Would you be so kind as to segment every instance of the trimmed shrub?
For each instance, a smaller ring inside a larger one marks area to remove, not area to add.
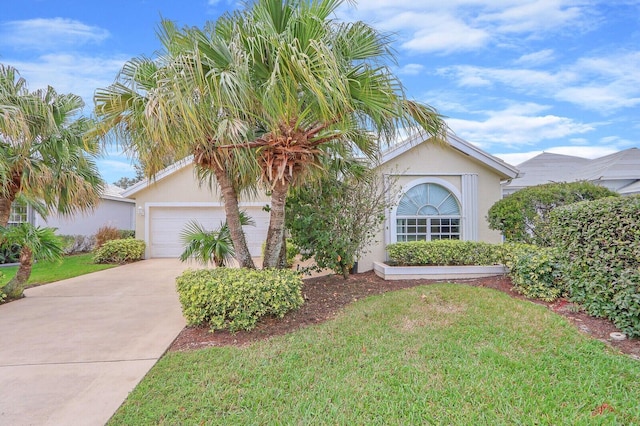
[[[530,243],[546,246],[551,245],[548,231],[546,230],[549,214],[552,210],[561,206],[583,201],[600,199],[604,197],[618,196],[618,194],[606,188],[587,182],[572,182],[570,183],[553,183],[534,186],[520,190],[503,198],[494,204],[489,210],[487,218],[490,228],[501,231],[507,241],[513,242]]]
[[[640,208],[640,196],[629,197],[609,198],[590,202],[578,203],[555,210],[550,217],[551,238],[563,256],[563,273],[572,300],[582,305],[590,315],[609,318],[617,327],[630,336],[640,336],[640,227],[638,223]]]
[[[94,259],[94,263],[117,264],[124,264],[140,260],[143,258],[145,250],[145,244],[143,240],[127,239],[116,239],[105,242],[102,247],[95,250]]]
[[[107,241],[121,239],[121,232],[117,228],[110,226],[103,226],[96,231],[95,240],[95,248],[98,249],[102,247]]]
[[[559,256],[556,249],[524,244],[517,244],[505,244],[506,258],[506,265],[510,270],[509,274],[515,290],[526,297],[539,299],[550,302],[567,295],[567,290],[561,278],[561,270]]]
[[[64,246],[64,254],[69,255],[81,253],[86,253],[92,251],[95,245],[95,236],[75,235],[62,235],[59,237],[63,240]]]
[[[436,265],[440,266],[469,265],[492,265],[504,263],[505,252],[502,245],[473,241],[447,240],[435,240],[429,241],[403,242],[387,245],[390,263],[399,266],[417,266]]]
[[[299,273],[289,270],[278,270],[272,269],[260,270],[229,268],[218,268],[214,269],[188,270],[177,278],[177,288],[184,315],[189,325],[199,325],[208,324],[212,330],[228,329],[233,332],[253,329],[260,318],[269,315],[281,318],[288,312],[301,306],[304,302],[301,292],[302,280]]]

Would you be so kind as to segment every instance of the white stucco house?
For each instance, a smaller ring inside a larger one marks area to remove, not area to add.
[[[100,201],[94,210],[84,213],[80,212],[69,216],[64,216],[56,214],[50,214],[46,219],[28,206],[14,203],[8,224],[26,222],[30,222],[36,226],[56,228],[56,235],[79,235],[90,236],[95,235],[98,229],[104,226],[111,226],[123,230],[135,230],[135,216],[134,212],[135,202],[122,196],[123,189],[107,183],[101,196]]]
[[[563,155],[544,152],[518,165],[520,174],[517,178],[507,182],[503,186],[503,192],[505,196],[527,187],[549,183],[586,181],[606,187],[623,195],[640,194],[640,148],[630,148],[609,155],[594,159],[589,159],[576,156]]]
[[[372,270],[374,261],[386,261],[386,244],[400,241],[447,238],[501,242],[501,233],[489,229],[485,217],[490,207],[501,198],[501,184],[516,177],[519,172],[516,168],[453,135],[448,135],[448,144],[413,138],[394,146],[384,153],[376,170],[387,179],[393,179],[398,189],[395,195],[398,204],[388,212],[386,220],[368,254],[358,261],[359,272]],[[224,208],[217,191],[199,183],[195,176],[194,166],[190,160],[184,160],[165,169],[152,180],[143,180],[124,191],[122,195],[135,200],[136,220],[136,238],[144,240],[147,245],[146,257],[178,257],[182,251],[180,232],[189,221],[196,220],[210,230],[219,227],[225,220]],[[269,197],[263,194],[254,198],[241,200],[240,205],[255,221],[256,227],[245,227],[249,249],[254,256],[259,256],[268,226],[269,214],[264,207],[269,205]]]

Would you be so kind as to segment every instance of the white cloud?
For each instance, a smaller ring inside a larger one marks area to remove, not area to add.
[[[456,51],[460,51],[477,49],[486,45],[490,37],[485,30],[473,27],[459,19],[452,16],[446,15],[435,16],[431,15],[415,16],[415,18],[421,22],[420,28],[413,33],[410,39],[402,44],[402,47],[408,50],[425,53],[426,52],[441,52],[448,53]],[[406,22],[407,20],[404,13],[396,19]]]
[[[27,49],[41,51],[45,51],[53,49],[60,50],[67,48],[74,48],[88,44],[99,44],[110,36],[109,31],[95,26],[90,26],[75,20],[60,18],[46,19],[38,18],[19,21],[11,21],[0,24],[0,45],[17,49]]]
[[[401,75],[417,75],[421,73],[425,68],[423,65],[419,64],[412,63],[404,66],[398,69],[397,73]]]
[[[536,33],[553,30],[564,27],[570,23],[578,20],[583,16],[583,12],[582,8],[572,5],[570,1],[554,0],[535,0],[533,1],[525,1],[502,9],[498,11],[482,15],[479,19],[491,24],[496,25],[498,31],[504,33]]]
[[[450,53],[482,48],[492,44],[499,44],[504,36],[538,37],[544,34],[587,27],[591,20],[591,10],[595,6],[589,3],[578,3],[573,0],[453,0],[437,2],[417,2],[413,0],[368,0],[358,3],[356,9],[346,5],[340,11],[341,18],[350,20],[359,19],[372,23],[378,28],[400,34],[403,48],[415,52],[429,52]]]
[[[554,70],[544,71],[520,68],[493,68],[462,65],[437,69],[438,74],[452,78],[461,87],[480,87],[500,84],[529,95],[541,96],[560,101],[572,103],[585,109],[597,111],[608,114],[623,108],[631,108],[640,105],[640,75],[637,71],[640,67],[640,50],[599,57],[586,57]]]
[[[17,69],[27,82],[29,90],[35,90],[49,86],[54,87],[58,93],[73,93],[82,97],[86,103],[85,112],[93,108],[93,96],[95,89],[108,86],[113,82],[125,61],[130,58],[120,57],[95,57],[76,54],[66,54],[61,53],[44,55],[32,61],[17,61],[7,60],[6,62]]]
[[[539,51],[528,54],[523,55],[514,62],[518,65],[529,66],[539,66],[547,64],[555,59],[555,53],[553,49],[544,49]]]
[[[454,132],[463,138],[478,145],[484,149],[488,149],[497,145],[505,147],[517,147],[531,145],[547,140],[566,138],[596,130],[593,125],[577,122],[570,118],[548,114],[541,115],[548,107],[530,103],[528,104],[514,105],[503,110],[485,112],[486,119],[482,120],[452,119],[446,120]]]

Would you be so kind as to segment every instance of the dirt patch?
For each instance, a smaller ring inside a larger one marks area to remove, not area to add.
[[[215,346],[241,346],[260,340],[292,332],[306,326],[323,322],[332,318],[346,305],[371,295],[427,284],[432,284],[443,280],[409,280],[387,281],[381,279],[371,272],[351,276],[346,280],[339,276],[331,275],[305,279],[302,291],[306,303],[298,310],[288,314],[282,319],[264,318],[253,331],[232,333],[220,330],[212,334],[207,327],[187,327],[179,335],[170,347],[170,351],[183,351]],[[540,304],[567,318],[582,332],[592,336],[635,358],[640,360],[640,339],[628,339],[621,341],[615,341],[610,338],[610,333],[620,331],[607,319],[594,318],[579,310],[573,305],[565,300],[548,303],[536,300],[530,302]],[[468,285],[491,288],[504,292],[515,298],[526,299],[514,291],[511,281],[506,275],[484,278],[457,281]]]

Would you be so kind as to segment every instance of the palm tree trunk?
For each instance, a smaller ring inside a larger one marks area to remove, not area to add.
[[[241,225],[240,213],[237,194],[232,182],[225,171],[214,164],[212,167],[218,183],[221,189],[223,198],[227,224],[234,247],[235,257],[238,262],[240,267],[245,268],[255,269],[255,265],[252,258],[249,250],[247,246],[245,235]]]
[[[33,253],[27,246],[23,246],[20,253],[20,266],[15,276],[2,288],[2,292],[6,294],[9,299],[18,299],[24,297],[24,287],[28,280],[31,274],[33,259]]]
[[[270,218],[263,263],[263,268],[280,268],[280,258],[284,243],[284,232],[285,206],[286,196],[290,185],[288,181],[278,180],[272,190],[271,203]]]
[[[10,217],[12,200],[10,199],[5,198],[1,198],[0,201],[0,226],[5,227],[7,226]]]

